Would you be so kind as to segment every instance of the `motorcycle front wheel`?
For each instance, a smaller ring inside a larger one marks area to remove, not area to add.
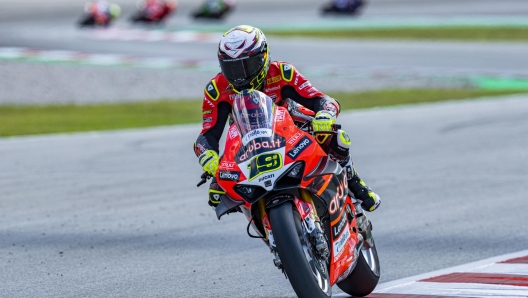
[[[275,241],[280,259],[284,270],[294,290],[299,298],[327,298],[331,296],[331,288],[327,263],[316,255],[313,250],[306,231],[302,224],[300,215],[290,202],[286,202],[269,210],[269,216]]]

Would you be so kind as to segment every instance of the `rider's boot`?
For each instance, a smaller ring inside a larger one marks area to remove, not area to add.
[[[348,185],[349,190],[353,193],[356,199],[360,201],[363,209],[369,212],[376,210],[379,206],[381,202],[380,197],[369,188],[365,183],[358,175],[355,169],[349,156],[347,159],[340,163],[347,173]]]
[[[328,152],[333,158],[337,160],[346,172],[348,183],[348,187],[357,200],[361,201],[361,205],[365,210],[370,212],[375,210],[381,202],[379,196],[370,189],[357,174],[356,170],[354,169],[349,150],[351,142],[347,134],[342,130],[338,130],[335,136],[328,141],[327,144],[320,144],[323,148],[328,147]]]

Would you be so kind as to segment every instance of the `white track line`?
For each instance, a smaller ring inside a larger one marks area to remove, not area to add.
[[[107,29],[96,29],[85,34],[84,35],[85,38],[101,40],[137,41],[150,42],[169,42],[173,43],[190,42],[218,43],[223,33],[209,33],[194,31],[183,31],[171,32],[159,30],[124,29],[122,28],[109,28]]]
[[[4,47],[0,47],[0,60],[14,61],[25,61],[49,63],[67,63],[88,65],[109,66],[123,66],[149,68],[168,69],[203,69],[208,70],[212,68],[217,69],[217,61],[184,60],[162,57],[142,57],[125,55],[111,54],[91,54],[73,51],[51,50],[37,50],[26,48]]]
[[[527,275],[528,277],[528,264],[494,264],[489,266],[476,268],[467,272],[471,272],[486,273],[509,274],[522,275]]]

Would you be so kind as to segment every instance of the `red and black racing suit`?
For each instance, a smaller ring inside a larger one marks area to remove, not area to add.
[[[339,110],[339,105],[337,101],[318,90],[290,64],[285,62],[271,62],[266,79],[266,83],[262,91],[275,101],[277,105],[286,106],[288,98],[316,113],[322,110],[329,111],[337,117]],[[203,105],[203,127],[193,148],[197,157],[207,150],[213,150],[219,153],[219,142],[232,108],[232,102],[236,94],[222,73],[218,73],[205,87]],[[349,148],[343,148],[337,144],[336,138],[331,138],[324,148],[346,168],[349,188],[357,198],[368,204],[367,209],[375,202],[368,195],[369,189],[358,176],[350,161]],[[211,190],[222,191],[214,178],[210,186],[210,204],[213,194]]]
[[[283,106],[287,104],[286,98],[289,98],[316,113],[322,110],[328,110],[337,116],[339,112],[339,105],[335,100],[319,91],[311,85],[309,81],[303,76],[290,64],[283,62],[271,62],[266,79],[266,83],[262,91],[275,101],[275,103]],[[227,121],[232,109],[232,102],[236,94],[232,89],[223,74],[218,73],[207,85],[204,91],[204,96],[202,112],[203,112],[203,121],[202,130],[195,144],[195,154],[198,156],[207,150],[213,150],[219,153],[219,142]]]

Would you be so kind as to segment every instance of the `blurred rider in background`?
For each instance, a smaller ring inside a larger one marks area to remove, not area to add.
[[[95,24],[100,25],[107,26],[115,19],[119,17],[121,10],[120,6],[116,4],[105,1],[97,1],[93,2],[89,2],[85,4],[85,11],[93,17]]]
[[[276,104],[286,106],[290,99],[315,113],[312,123],[312,128],[315,133],[333,132],[340,107],[337,101],[319,91],[289,63],[278,61],[270,61],[268,45],[266,38],[260,29],[245,25],[241,25],[231,29],[224,34],[220,41],[217,55],[222,72],[218,74],[205,86],[203,104],[203,125],[194,147],[195,152],[204,171],[213,177],[209,192],[209,203],[214,209],[220,202],[220,198],[225,193],[219,186],[215,179],[219,161],[219,142],[232,109],[232,100],[236,94],[245,89],[255,89],[263,92],[273,99]],[[373,211],[380,205],[380,198],[360,178],[354,168],[349,154],[350,140],[346,133],[342,130],[337,130],[336,134],[322,142],[317,141],[333,159],[337,160],[346,171],[349,188],[366,211]]]
[[[364,0],[333,0],[330,4],[324,7],[323,8],[323,13],[335,13],[350,14],[354,14],[358,12],[360,7],[364,4]]]
[[[219,19],[223,18],[227,13],[233,9],[234,5],[234,0],[206,0],[200,8],[193,13],[194,18],[200,18]]]
[[[176,1],[151,0],[146,0],[139,6],[143,13],[144,17],[152,20],[158,20],[162,19],[176,9]]]

